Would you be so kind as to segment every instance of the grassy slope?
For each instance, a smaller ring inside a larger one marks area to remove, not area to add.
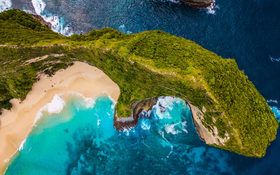
[[[235,60],[222,58],[189,40],[170,35],[161,31],[151,31],[127,35],[111,29],[92,31],[87,35],[74,35],[70,37],[65,37],[53,32],[33,19],[29,14],[16,10],[10,10],[0,14],[0,45],[17,45],[17,47],[0,47],[0,108],[11,109],[10,99],[19,98],[23,100],[37,78],[38,72],[44,72],[50,75],[56,71],[66,67],[75,60],[84,61],[101,69],[114,81],[119,85],[121,92],[116,108],[118,116],[125,117],[131,115],[130,106],[138,100],[155,96],[177,96],[200,108],[204,106],[206,110],[204,124],[211,131],[215,125],[223,138],[226,131],[232,137],[225,146],[217,146],[248,156],[255,156],[260,157],[264,155],[267,147],[271,141],[275,139],[278,123],[266,102],[243,72],[239,70]],[[63,53],[64,57],[48,57],[46,60],[24,65],[25,61],[40,56],[49,55],[56,53]]]

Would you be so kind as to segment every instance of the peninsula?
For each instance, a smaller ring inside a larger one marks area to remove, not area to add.
[[[207,50],[192,41],[171,35],[161,31],[149,31],[133,34],[125,34],[113,29],[107,28],[100,30],[93,30],[85,35],[75,34],[69,37],[51,31],[48,27],[43,25],[29,14],[19,10],[10,10],[0,13],[0,106],[2,110],[0,132],[0,137],[4,137],[6,131],[5,126],[6,121],[14,120],[13,125],[17,127],[17,122],[12,118],[17,117],[19,122],[24,115],[15,116],[8,118],[6,114],[14,111],[14,107],[21,108],[29,98],[29,94],[34,92],[36,85],[48,77],[54,77],[64,69],[68,71],[76,65],[85,64],[98,72],[109,82],[106,86],[102,86],[97,83],[99,90],[103,89],[117,101],[114,120],[116,129],[121,130],[127,127],[131,127],[137,124],[138,114],[143,110],[150,110],[160,96],[175,96],[185,100],[190,107],[193,115],[193,120],[200,138],[210,145],[251,157],[263,157],[270,142],[275,139],[278,126],[278,122],[265,100],[245,74],[239,70],[234,59],[224,59],[214,53]],[[85,86],[81,83],[75,91]],[[32,100],[38,100],[42,97],[42,93],[38,98]],[[47,86],[41,88],[48,91]],[[81,68],[82,73],[85,69]]]

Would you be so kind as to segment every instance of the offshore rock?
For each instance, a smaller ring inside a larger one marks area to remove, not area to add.
[[[191,6],[199,8],[205,8],[213,6],[213,4],[216,2],[213,0],[178,0],[180,1]]]

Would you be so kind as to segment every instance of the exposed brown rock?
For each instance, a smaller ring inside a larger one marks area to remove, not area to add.
[[[37,20],[41,23],[41,24],[47,26],[50,30],[52,28],[52,24],[50,22],[46,22],[40,15],[30,14]]]
[[[151,110],[153,106],[157,103],[158,98],[157,97],[154,97],[146,99],[136,102],[134,105],[132,105],[133,112],[132,110],[132,116],[128,117],[118,118],[118,117],[115,110],[114,119],[114,126],[117,130],[122,131],[125,129],[128,129],[133,127],[137,125],[139,119],[139,115],[142,111],[143,110],[147,111]]]
[[[196,128],[197,133],[200,139],[204,141],[206,144],[210,144],[223,145],[228,141],[229,137],[229,136],[226,132],[226,136],[225,138],[221,138],[218,136],[218,132],[216,127],[214,125],[214,131],[212,132],[207,129],[202,123],[202,122],[204,118],[204,112],[203,112],[198,108],[187,102],[186,103],[190,108],[192,115],[193,121]],[[115,110],[114,119],[114,126],[117,130],[122,131],[126,129],[129,129],[136,126],[138,122],[140,116],[139,115],[142,111],[143,110],[147,111],[151,110],[154,105],[156,105],[158,98],[156,97],[152,97],[154,98],[148,98],[137,102],[130,108],[134,109],[132,111],[132,116],[128,117],[118,118],[116,111]],[[206,109],[203,110],[206,111]]]
[[[191,6],[199,8],[206,8],[211,6],[214,2],[214,0],[178,0],[180,1]]]

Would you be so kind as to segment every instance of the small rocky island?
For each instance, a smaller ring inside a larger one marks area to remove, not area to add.
[[[199,8],[205,8],[210,7],[215,3],[214,0],[179,0],[182,2],[191,6]]]
[[[245,74],[239,69],[235,59],[225,59],[203,48],[194,42],[183,38],[174,36],[162,31],[149,31],[133,34],[125,34],[113,29],[107,28],[100,30],[93,30],[85,35],[75,34],[69,37],[63,36],[50,30],[48,24],[43,23],[41,19],[19,10],[10,10],[0,13],[0,109],[11,109],[12,105],[9,101],[14,98],[24,100],[34,83],[39,80],[40,74],[52,75],[59,70],[66,68],[76,61],[84,62],[101,70],[120,87],[120,94],[115,109],[114,124],[117,130],[135,126],[138,120],[139,114],[142,110],[149,110],[157,102],[157,98],[161,96],[172,96],[182,98],[189,106],[193,115],[193,120],[200,138],[210,145],[238,153],[242,155],[253,157],[263,157],[270,142],[275,139],[278,126],[278,122],[265,100]],[[213,1],[203,0],[183,0],[191,5],[199,7],[206,7]],[[29,60],[38,60],[28,64],[24,64]],[[45,59],[33,59],[43,57]]]

